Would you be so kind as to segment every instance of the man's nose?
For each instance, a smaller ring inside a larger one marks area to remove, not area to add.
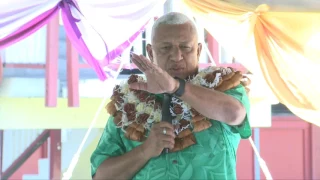
[[[182,52],[180,48],[181,47],[175,47],[177,46],[173,47],[170,53],[170,59],[174,61],[179,61],[183,59],[182,56]]]

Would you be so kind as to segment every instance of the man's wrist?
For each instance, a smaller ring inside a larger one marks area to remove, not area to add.
[[[166,93],[173,94],[175,92],[176,92],[180,85],[180,83],[177,79],[173,79],[174,81],[174,88],[170,91]]]
[[[143,145],[145,144],[140,144],[142,145],[138,146],[139,150],[139,157],[145,160],[145,161],[149,161],[152,157],[149,155],[148,154],[145,146]]]

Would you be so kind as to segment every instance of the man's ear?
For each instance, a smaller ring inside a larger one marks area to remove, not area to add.
[[[148,56],[152,63],[153,62],[154,62],[153,58],[152,45],[151,44],[147,44],[146,48]]]
[[[197,54],[198,60],[199,60],[202,49],[202,44],[200,43],[198,43]]]

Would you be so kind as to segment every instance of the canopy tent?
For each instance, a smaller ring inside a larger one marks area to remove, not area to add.
[[[320,125],[320,103],[318,95],[320,91],[320,85],[315,80],[320,76],[320,60],[320,50],[318,45],[320,38],[320,13],[304,12],[275,12],[266,5],[261,5],[252,9],[252,5],[226,2],[217,0],[182,0],[182,4],[218,41],[236,57],[240,59],[242,64],[255,75],[263,77],[281,103],[285,104],[292,112],[309,122]],[[25,38],[39,29],[60,12],[67,34],[73,45],[95,71],[101,80],[113,78],[120,65],[119,61],[112,61],[120,55],[143,30],[146,24],[163,5],[166,0],[142,0],[108,1],[98,0],[88,1],[80,0],[76,1],[68,0],[42,0],[34,1],[26,0],[20,1],[15,0],[0,2],[0,49],[7,47]],[[114,34],[122,34],[117,36]]]
[[[241,0],[232,0],[227,2],[218,0],[182,0],[182,7],[196,18],[197,22],[202,24],[224,47],[240,60],[243,65],[255,75],[263,77],[279,100],[288,107],[297,115],[309,122],[320,125],[320,104],[319,99],[316,95],[320,92],[320,86],[316,82],[316,77],[319,77],[319,71],[317,71],[320,66],[319,60],[320,56],[318,43],[320,39],[320,13],[303,12],[280,12],[281,8],[277,8],[277,12],[272,11],[268,5],[241,4]],[[36,1],[26,0],[19,1],[18,0],[0,2],[0,50],[5,48],[25,38],[35,32],[48,23],[50,19],[56,16],[61,12],[64,27],[70,40],[79,53],[96,72],[99,78],[103,81],[107,79],[116,77],[122,64],[115,60],[144,29],[148,22],[163,5],[166,0],[107,0],[79,1],[67,0],[40,0]],[[64,179],[69,179],[76,164],[82,145],[75,155]],[[95,122],[93,121],[86,136]],[[300,66],[307,67],[300,71]],[[96,114],[95,120],[99,119],[98,114]],[[270,180],[271,175],[265,172]]]

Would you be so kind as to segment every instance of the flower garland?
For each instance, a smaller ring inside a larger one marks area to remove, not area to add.
[[[144,141],[146,134],[153,124],[161,121],[162,114],[161,113],[161,99],[156,95],[143,91],[129,89],[129,84],[136,82],[146,82],[143,78],[137,75],[130,75],[128,82],[123,82],[115,87],[111,99],[106,108],[110,115],[114,116],[114,121],[117,127],[123,130],[127,138],[136,141]],[[172,97],[170,111],[173,118],[172,122],[177,136],[174,149],[171,151],[178,151],[196,143],[196,140],[192,132],[198,132],[207,129],[212,125],[210,121],[185,102],[175,97]],[[209,67],[202,70],[195,76],[187,78],[187,82],[200,86],[220,91],[224,91],[232,88],[244,82],[242,74],[238,71],[236,72],[231,68]]]

